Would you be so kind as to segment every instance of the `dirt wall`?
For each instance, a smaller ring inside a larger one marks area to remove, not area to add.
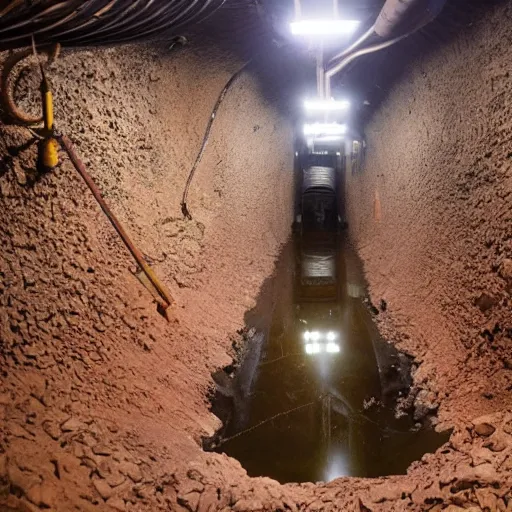
[[[512,296],[512,205],[512,125],[510,121],[512,107],[511,50],[512,32],[512,3],[505,2],[434,54],[423,57],[401,79],[366,129],[368,151],[362,172],[347,174],[347,197],[350,232],[363,260],[374,303],[386,300],[387,309],[379,315],[381,327],[393,342],[416,357],[418,368],[414,377],[422,399],[438,409],[440,421],[445,426],[467,421],[480,414],[504,410],[512,406]]]
[[[225,58],[220,61],[186,50],[173,54],[143,47],[64,53],[50,70],[58,129],[69,135],[112,208],[176,298],[171,325],[158,314],[150,296],[131,273],[135,265],[81,179],[61,152],[62,164],[50,174],[34,177],[36,151],[27,128],[0,125],[0,200],[1,208],[0,297],[1,417],[0,464],[1,498],[14,506],[63,510],[109,508],[139,510],[148,499],[146,485],[161,486],[160,501],[168,509],[165,484],[155,484],[153,471],[170,481],[173,469],[199,456],[201,435],[212,435],[219,421],[208,411],[207,396],[211,371],[230,362],[232,338],[243,325],[243,313],[253,305],[261,283],[271,273],[276,255],[288,236],[292,219],[292,149],[290,125],[261,95],[258,83],[248,70],[233,85],[218,113],[205,155],[197,171],[188,202],[194,220],[182,220],[180,197],[219,92],[240,63]],[[25,107],[34,103],[36,82],[29,75],[22,78],[17,98]]]

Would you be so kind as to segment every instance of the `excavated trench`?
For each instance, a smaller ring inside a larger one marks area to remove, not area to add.
[[[380,312],[368,299],[361,264],[343,233],[314,232],[295,236],[284,248],[276,265],[276,271],[266,288],[273,291],[260,296],[256,307],[246,315],[246,335],[241,357],[236,368],[232,365],[212,375],[217,387],[211,410],[223,421],[223,428],[204,443],[206,449],[228,454],[240,461],[250,476],[268,476],[282,482],[330,481],[343,476],[373,477],[405,473],[410,464],[428,452],[432,453],[449,439],[451,433],[436,434],[431,424],[435,410],[424,407],[413,410],[411,398],[411,359],[381,338],[372,317]],[[384,301],[380,308],[387,310]]]
[[[170,323],[158,313],[152,296],[134,276],[134,262],[64,153],[53,172],[37,174],[37,148],[30,130],[2,120],[0,132],[0,509],[11,511],[206,511],[319,510],[508,511],[512,506],[512,67],[512,3],[508,0],[489,5],[478,19],[425,51],[417,51],[393,82],[373,84],[382,90],[376,104],[362,106],[367,153],[362,166],[347,159],[343,197],[348,228],[337,238],[335,299],[329,305],[330,320],[309,332],[335,332],[329,353],[306,346],[304,325],[327,312],[301,299],[300,271],[308,240],[289,239],[294,210],[294,131],[283,92],[296,83],[276,50],[270,71],[257,62],[241,74],[223,101],[188,198],[192,219],[183,218],[180,201],[217,97],[229,78],[246,62],[238,53],[212,47],[211,42],[186,48],[142,46],[66,51],[47,69],[55,100],[55,124],[71,139],[110,206],[175,298]],[[37,80],[23,76],[15,98],[26,109],[35,104]],[[391,49],[386,62],[399,61],[408,47]],[[210,401],[216,387],[222,398]],[[395,419],[397,408],[409,414]]]

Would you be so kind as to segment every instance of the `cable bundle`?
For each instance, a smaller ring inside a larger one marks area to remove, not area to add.
[[[0,2],[0,50],[29,46],[33,35],[36,44],[59,43],[65,46],[94,46],[119,44],[151,39],[207,17],[223,4],[223,0],[33,0],[11,0],[7,2]]]

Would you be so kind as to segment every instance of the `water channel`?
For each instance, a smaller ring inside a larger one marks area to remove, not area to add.
[[[250,476],[269,476],[281,482],[328,481],[341,476],[372,477],[405,473],[410,463],[435,450],[448,439],[449,433],[440,434],[414,421],[411,413],[397,418],[395,413],[397,399],[407,394],[410,383],[410,359],[381,338],[366,299],[366,287],[360,262],[342,233],[319,231],[295,236],[283,250],[274,276],[266,283],[257,307],[247,315],[246,322],[250,329],[241,365],[234,373],[219,372],[215,377],[218,387],[212,410],[224,421],[224,426],[214,439],[210,439],[205,446],[238,459]]]

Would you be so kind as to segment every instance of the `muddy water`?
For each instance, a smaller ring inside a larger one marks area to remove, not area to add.
[[[438,434],[414,421],[411,414],[395,418],[396,399],[407,394],[410,381],[410,361],[380,338],[365,298],[366,288],[359,261],[342,236],[325,233],[312,233],[295,239],[283,250],[276,274],[265,286],[257,308],[247,315],[247,325],[252,326],[248,336],[246,353],[238,370],[229,376],[225,373],[214,376],[219,388],[212,409],[224,421],[224,427],[210,443],[210,448],[238,459],[250,476],[269,476],[281,482],[328,481],[341,476],[371,477],[405,473],[409,464],[447,441],[449,434]]]

